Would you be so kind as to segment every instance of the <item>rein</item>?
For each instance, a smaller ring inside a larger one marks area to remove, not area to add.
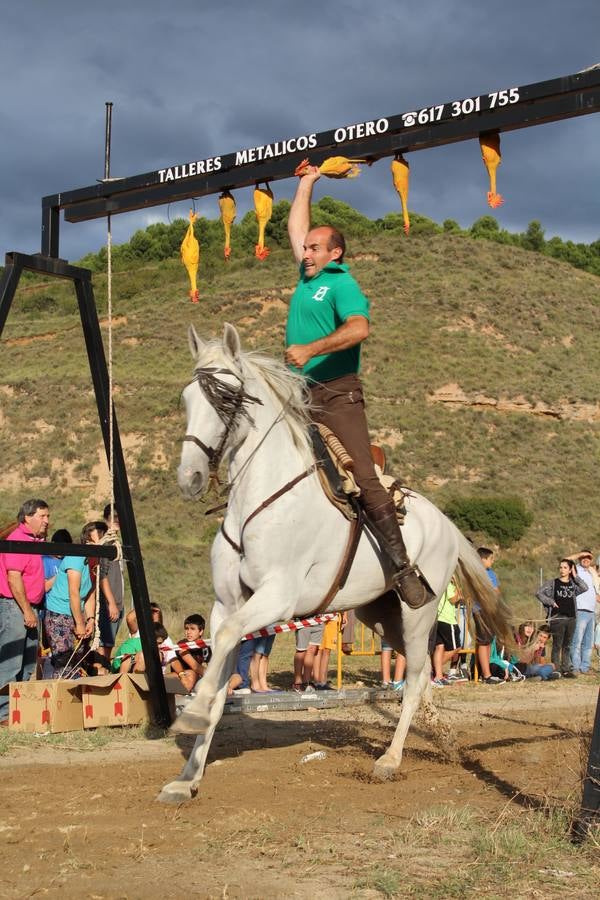
[[[221,532],[228,543],[238,552],[240,556],[243,556],[243,532],[250,521],[258,514],[269,506],[306,477],[313,473],[317,469],[314,463],[311,467],[290,481],[264,501],[252,512],[244,522],[240,531],[240,545],[234,542],[226,532],[224,526],[224,522],[221,526]]]

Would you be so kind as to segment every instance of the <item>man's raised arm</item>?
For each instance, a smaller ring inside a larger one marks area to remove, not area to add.
[[[301,263],[303,256],[304,242],[306,235],[310,229],[311,219],[310,214],[313,186],[320,176],[319,167],[313,166],[308,169],[307,173],[299,179],[297,190],[291,206],[288,221],[288,234],[293,253],[297,262]]]

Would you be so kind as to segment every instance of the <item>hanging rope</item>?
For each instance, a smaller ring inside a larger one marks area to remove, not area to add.
[[[96,651],[100,644],[100,630],[99,625],[100,603],[100,561],[99,559],[95,567],[95,592],[94,630],[90,639],[90,650]]]
[[[113,325],[112,302],[112,249],[111,216],[107,215],[107,290],[108,312],[108,371],[109,393],[109,457],[108,461],[110,486],[109,490],[110,518],[111,526],[103,537],[100,543],[104,545],[108,544],[116,546],[117,551],[116,560],[120,561],[123,557],[122,546],[117,532],[112,526],[115,516],[114,465],[114,432],[113,387]],[[99,595],[97,592],[96,599],[96,633],[98,633]],[[97,589],[100,581],[98,570],[97,577]]]
[[[114,432],[113,409],[113,362],[112,317],[112,243],[111,218],[110,213],[107,217],[107,289],[108,321],[108,369],[109,391],[109,458],[108,462],[109,468],[111,522],[114,518],[115,499],[114,494]]]

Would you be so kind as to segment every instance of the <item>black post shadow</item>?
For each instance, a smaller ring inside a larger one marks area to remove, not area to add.
[[[573,823],[571,835],[572,841],[576,844],[582,844],[589,835],[592,828],[600,826],[600,690],[599,690],[586,773],[583,785],[582,801],[580,813]]]

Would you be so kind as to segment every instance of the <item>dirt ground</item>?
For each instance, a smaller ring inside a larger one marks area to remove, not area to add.
[[[51,745],[41,737],[10,748],[0,759],[1,784],[0,831],[4,854],[0,897],[51,897],[105,900],[165,897],[275,897],[498,896],[493,888],[475,880],[474,869],[481,861],[482,845],[464,844],[464,835],[498,835],[500,827],[576,804],[580,788],[581,731],[590,733],[599,688],[591,683],[489,686],[458,686],[437,691],[434,698],[442,718],[457,739],[458,753],[453,760],[420,721],[409,733],[401,775],[389,784],[369,779],[374,760],[385,748],[397,721],[398,701],[330,710],[226,716],[218,729],[198,798],[178,809],[154,802],[159,788],[178,774],[192,739],[118,740],[94,751]],[[574,854],[565,871],[564,844],[558,842],[555,856],[535,861],[522,890],[510,889],[510,896],[596,896],[598,870],[591,872]],[[303,755],[323,748],[327,758],[301,764]]]

